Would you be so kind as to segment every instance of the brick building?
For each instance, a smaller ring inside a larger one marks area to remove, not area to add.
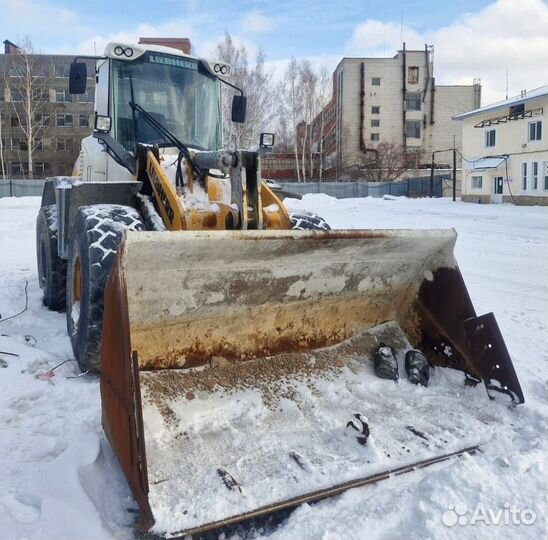
[[[75,96],[70,95],[68,91],[68,80],[70,64],[74,59],[74,55],[57,55],[41,54],[25,55],[17,45],[5,39],[4,54],[0,54],[0,157],[0,177],[13,178],[24,178],[29,177],[28,138],[21,126],[28,123],[29,114],[25,110],[25,92],[21,87],[26,78],[32,80],[32,112],[30,116],[35,130],[34,147],[32,159],[35,178],[56,175],[70,175],[80,147],[80,140],[92,132],[94,104],[95,64],[94,60],[88,60],[88,81],[86,94]]]

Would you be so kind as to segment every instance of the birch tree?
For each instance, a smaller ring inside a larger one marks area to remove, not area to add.
[[[246,122],[242,124],[236,124],[231,121],[231,111],[232,99],[236,91],[227,86],[223,86],[223,97],[222,101],[223,113],[223,135],[225,143],[230,147],[235,148],[254,149],[258,146],[260,133],[268,128],[273,116],[273,105],[272,71],[265,66],[265,56],[262,50],[258,52],[253,62],[249,61],[247,48],[243,45],[237,46],[228,32],[216,48],[217,60],[230,64],[233,71],[228,81],[242,89],[247,98],[247,107]]]
[[[9,56],[7,64],[8,74],[6,78],[8,93],[21,135],[21,149],[25,150],[28,163],[28,177],[33,179],[34,173],[33,164],[35,151],[41,146],[42,139],[49,124],[49,117],[47,113],[47,104],[49,100],[48,90],[49,84],[48,65],[42,63],[39,55],[35,53],[32,43],[29,38],[25,38],[18,52]]]
[[[286,68],[283,79],[278,88],[278,94],[282,101],[281,113],[288,120],[289,134],[292,140],[295,159],[295,167],[297,175],[297,180],[301,182],[301,170],[299,162],[299,152],[297,131],[297,127],[302,118],[303,106],[303,91],[300,82],[299,65],[296,59],[292,59]]]
[[[312,123],[318,111],[317,100],[317,76],[308,60],[302,60],[299,65],[299,81],[302,91],[302,107],[304,127],[302,131],[301,144],[301,164],[303,181],[306,179],[308,171],[308,176],[312,177]],[[307,165],[307,156],[308,158],[308,168]]]
[[[317,94],[318,106],[320,107],[319,130],[319,179],[322,180],[323,174],[323,143],[326,118],[326,110],[331,100],[332,88],[332,79],[326,67],[324,65],[320,70],[318,77]]]
[[[6,181],[6,176],[4,156],[4,149],[3,128],[3,124],[5,116],[4,112],[0,112],[0,165],[2,172],[2,179]]]

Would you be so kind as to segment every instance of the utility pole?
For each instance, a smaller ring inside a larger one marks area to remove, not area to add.
[[[453,182],[452,199],[454,203],[456,200],[456,150],[455,135],[453,135]]]
[[[430,173],[430,198],[434,197],[433,196],[434,186],[434,178],[435,156],[435,152],[432,152],[431,170]]]

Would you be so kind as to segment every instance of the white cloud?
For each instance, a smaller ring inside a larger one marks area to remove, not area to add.
[[[513,95],[526,88],[531,89],[548,83],[548,31],[548,4],[540,0],[498,0],[479,11],[465,14],[446,26],[421,32],[409,27],[403,27],[403,40],[408,48],[423,48],[426,43],[435,45],[434,70],[438,84],[471,84],[474,78],[482,78],[482,102],[486,104],[504,98],[506,90],[506,68],[509,73],[509,94]],[[356,27],[347,44],[347,53],[362,56],[389,56],[401,47],[399,24],[368,20]]]
[[[274,29],[276,25],[274,20],[261,14],[257,12],[250,12],[245,15],[242,19],[241,23],[242,31],[250,33],[263,33],[268,32]]]
[[[15,43],[27,35],[32,39],[34,35],[53,37],[61,32],[65,35],[76,35],[82,31],[83,27],[77,13],[69,9],[53,6],[46,2],[27,0],[0,0],[1,21],[4,34],[9,30],[12,35],[4,35],[3,39],[9,39]]]

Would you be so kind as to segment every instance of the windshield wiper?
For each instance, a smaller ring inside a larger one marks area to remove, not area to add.
[[[183,176],[181,162],[184,157],[190,165],[193,172],[198,180],[202,179],[205,175],[201,168],[197,166],[190,154],[189,148],[155,118],[138,104],[132,100],[129,104],[133,111],[137,111],[142,118],[171,144],[169,145],[176,147],[179,151],[177,168],[176,173],[176,184],[183,188],[184,186]]]

